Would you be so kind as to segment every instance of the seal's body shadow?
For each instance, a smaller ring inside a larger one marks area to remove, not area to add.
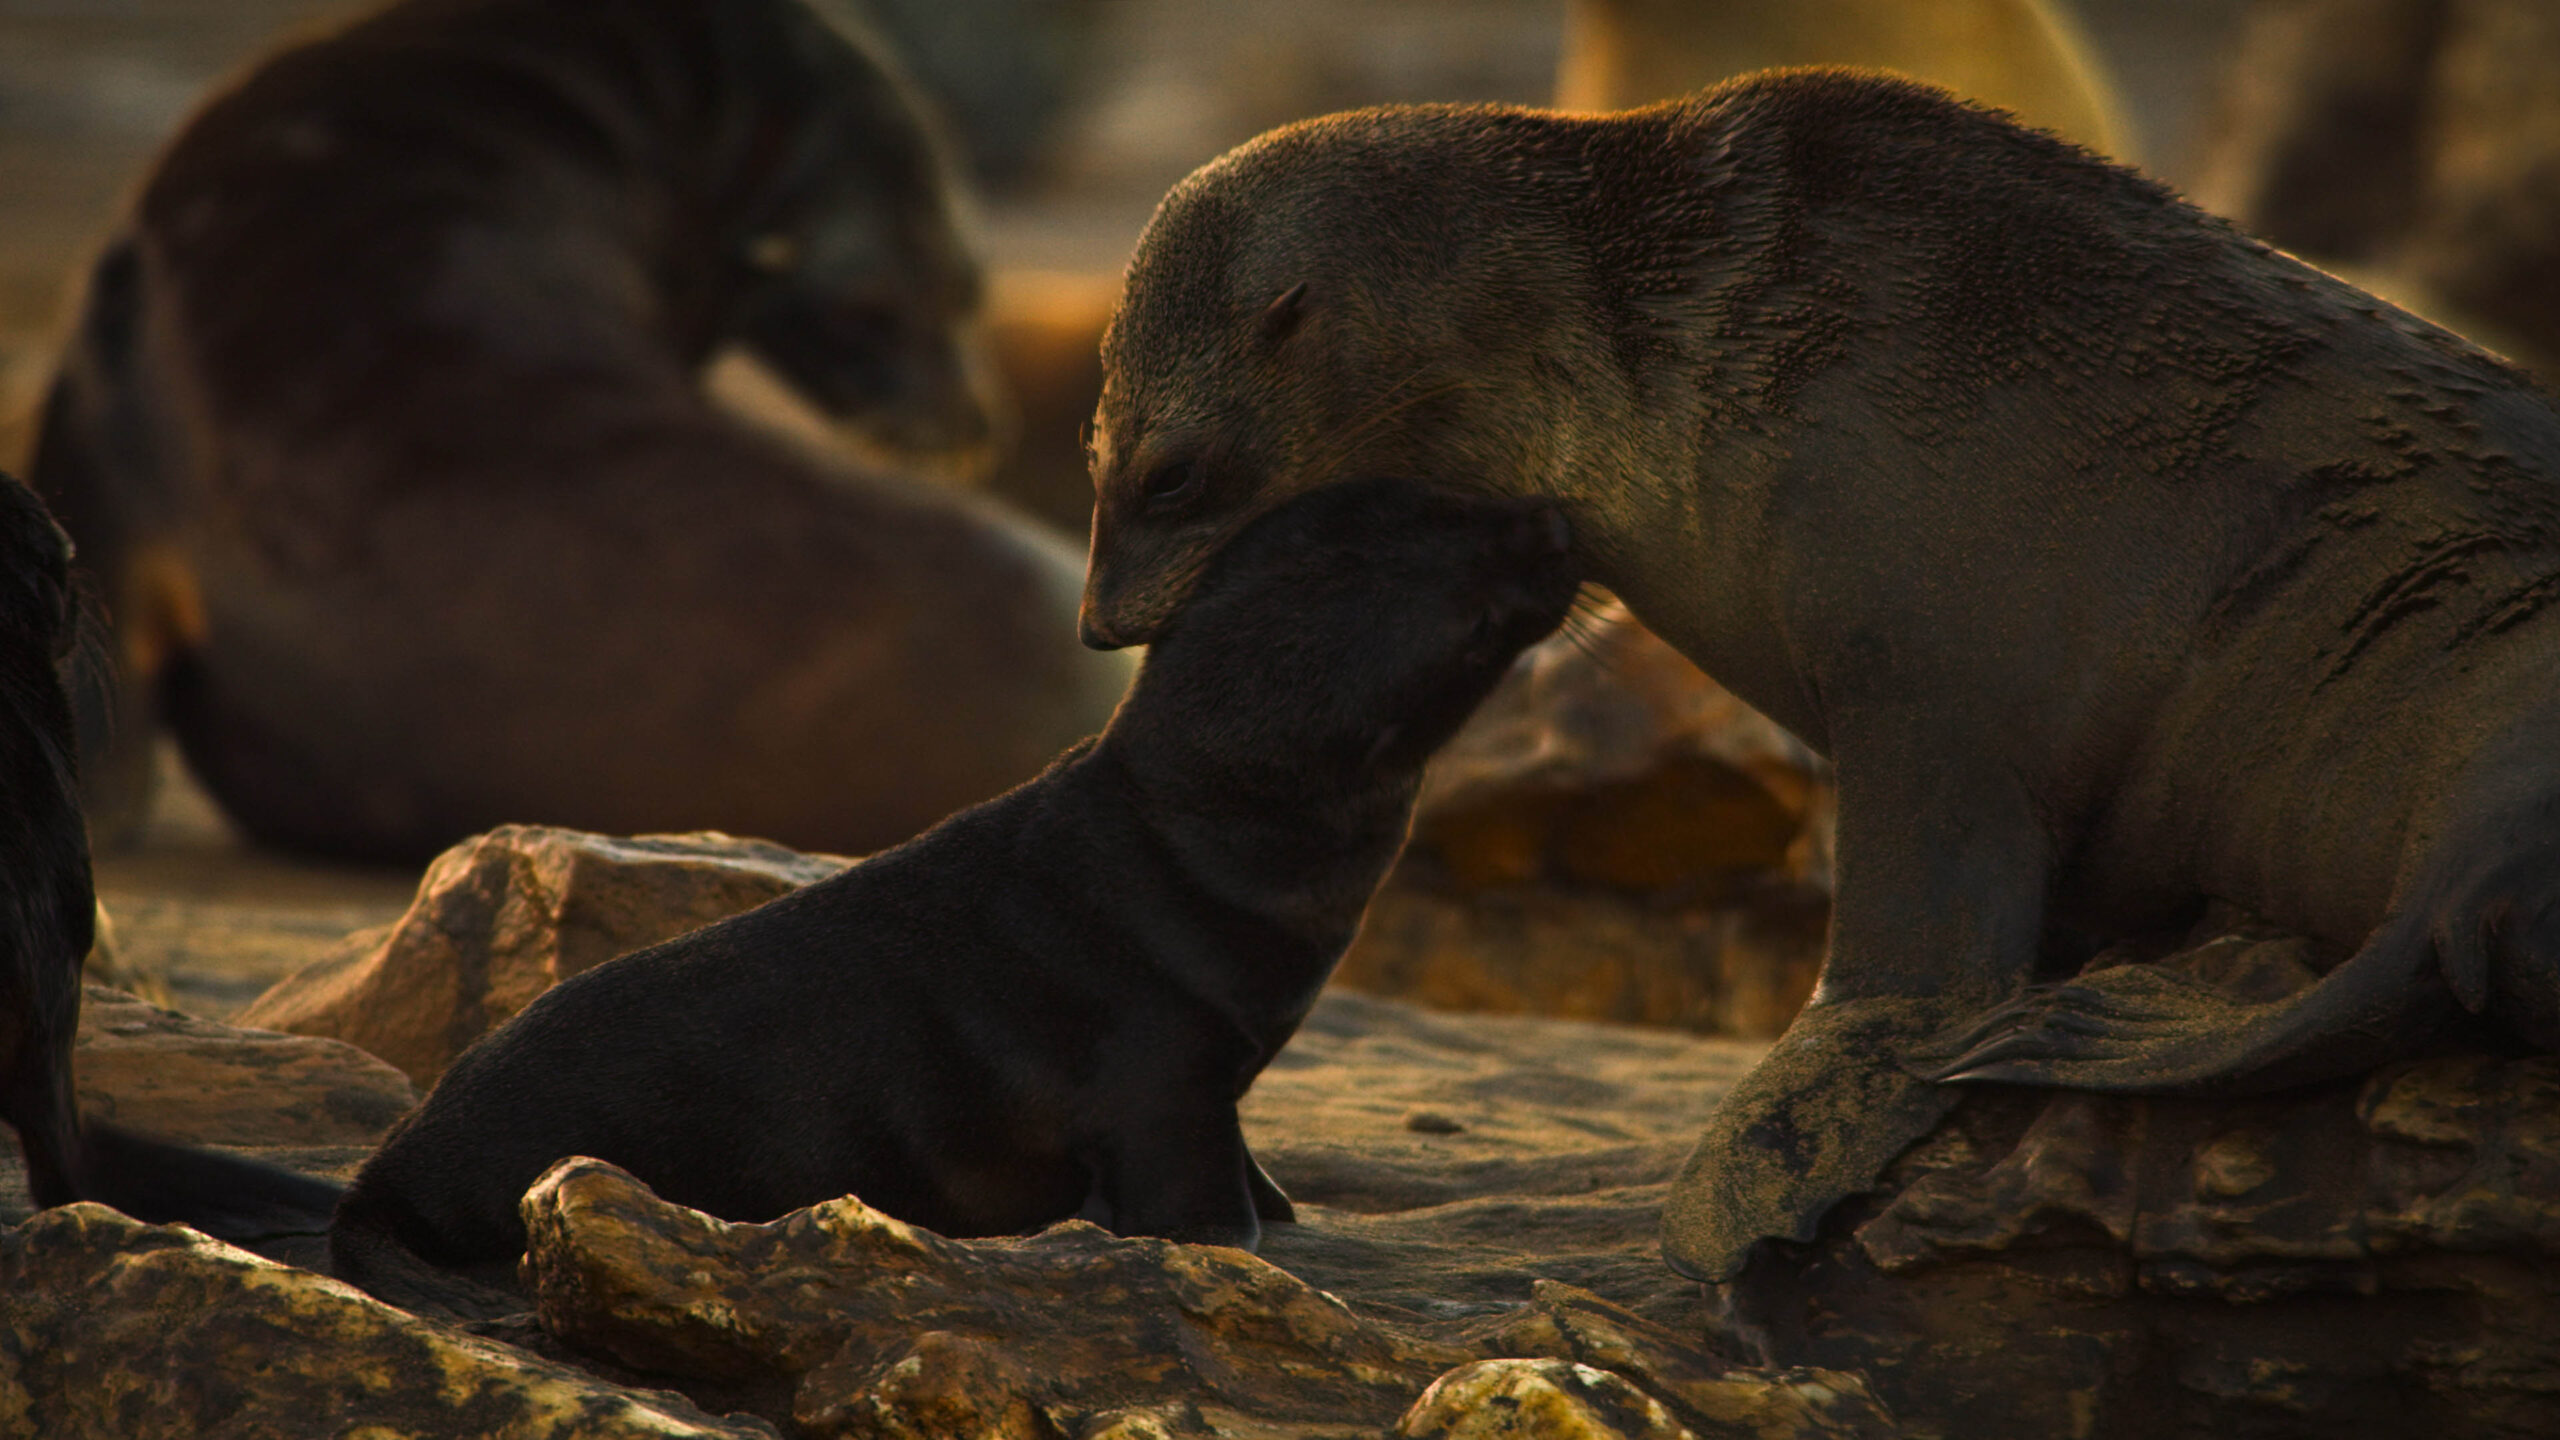
[[[430,1270],[487,1271],[523,1250],[518,1198],[554,1161],[583,1154],[621,1165],[671,1201],[752,1222],[851,1192],[890,1214],[950,1235],[1008,1234],[1081,1214],[1121,1233],[1250,1246],[1289,1206],[1246,1154],[1235,1103],[1308,1011],[1403,841],[1423,766],[1526,647],[1558,626],[1578,586],[1568,537],[1551,506],[1446,499],[1410,485],[1358,481],[1275,513],[1222,556],[1183,626],[1162,638],[1109,729],[1032,782],[824,882],[564,981],[465,1052],[363,1168],[340,1207],[330,1241],[336,1273],[398,1301],[450,1303]]]
[[[1833,760],[1838,784],[1837,897],[1822,985],[1770,1057],[1719,1105],[1665,1213],[1666,1254],[1685,1273],[1727,1278],[1762,1239],[1799,1239],[1945,1113],[1957,1078],[2202,1091],[2265,1088],[2371,1066],[2467,1006],[2534,1047],[2560,1044],[2560,771],[2560,410],[2498,357],[2233,231],[2138,174],[1926,87],[1853,71],[1755,75],[1689,98],[1607,117],[1470,106],[1391,107],[1301,123],[1251,142],[1176,186],[1141,239],[1109,337],[1094,445],[1098,500],[1083,626],[1091,644],[1141,643],[1177,617],[1203,558],[1269,504],[1374,469],[1564,505],[1595,578],[1701,668]],[[2051,936],[2173,932],[2220,899],[2351,956],[2301,995],[2263,1008],[2120,969],[2032,997]]]
[[[825,850],[868,851],[1021,780],[1109,716],[1131,667],[1082,654],[1066,639],[1079,567],[1067,546],[993,504],[886,470],[827,465],[716,407],[701,375],[717,351],[742,346],[878,453],[946,457],[991,443],[974,330],[981,276],[962,243],[936,142],[885,60],[798,0],[412,0],[268,60],[193,118],[163,156],[92,274],[82,318],[47,403],[30,478],[69,528],[114,623],[119,678],[78,698],[93,820],[110,835],[140,819],[155,727],[170,725],[195,773],[254,839],[327,855],[414,860],[495,823],[540,821],[614,832],[718,828]]]

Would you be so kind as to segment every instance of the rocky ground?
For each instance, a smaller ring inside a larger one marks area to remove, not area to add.
[[[1026,1239],[951,1242],[843,1199],[761,1225],[731,1225],[662,1202],[610,1165],[566,1161],[527,1195],[526,1311],[461,1327],[386,1308],[319,1276],[316,1233],[268,1235],[247,1252],[82,1205],[45,1213],[0,1236],[0,1421],[37,1435],[408,1434],[1118,1437],[1367,1435],[1668,1440],[1730,1436],[2541,1436],[2560,1382],[2560,1061],[2460,1049],[2286,1096],[2214,1103],[1983,1090],[1804,1247],[1771,1246],[1729,1287],[1685,1282],[1658,1263],[1655,1217],[1700,1116],[1761,1052],[1756,1043],[1662,1027],[1443,1012],[1336,988],[1243,1104],[1248,1137],[1303,1217],[1270,1233],[1261,1255],[1114,1237],[1074,1222]],[[460,1044],[551,981],[653,936],[830,872],[841,862],[710,835],[632,840],[518,827],[457,846],[396,925],[354,936],[252,1007],[278,1025],[384,1035],[400,1066],[333,1037],[231,1028],[92,987],[79,1052],[84,1104],[124,1121],[343,1177]],[[2244,928],[2178,962],[2253,993],[2309,982],[2304,943]],[[0,1173],[0,1221],[26,1214],[18,1176]]]
[[[757,1413],[792,1434],[1360,1435],[1399,1423],[1411,1434],[1490,1434],[1460,1412],[1534,1404],[1618,1427],[1538,1434],[1886,1435],[1886,1421],[1854,1377],[1748,1371],[1711,1339],[1706,1296],[1655,1260],[1654,1216],[1698,1112],[1757,1056],[1757,1046],[1670,1031],[1524,1018],[1435,1016],[1398,1002],[1334,993],[1248,1099],[1245,1124],[1259,1155],[1303,1205],[1303,1223],[1274,1231],[1262,1257],[1118,1239],[1079,1225],[1025,1241],[955,1243],[909,1231],[848,1201],[767,1226],[724,1226],[664,1204],[607,1166],[553,1176],[542,1189],[536,1313],[466,1335],[181,1229],[141,1227],[97,1206],[48,1212],[0,1240],[1,1406],[46,1435],[319,1434],[362,1421],[428,1434],[768,1434],[718,1411]],[[129,1122],[343,1177],[415,1092],[397,1070],[339,1041],[226,1028],[91,987],[79,1055],[87,1104]],[[256,1247],[277,1260],[318,1263],[317,1237],[283,1234]],[[0,1176],[0,1219],[27,1214],[20,1176]],[[1473,1361],[1556,1361],[1476,1370],[1425,1388]],[[702,1411],[647,1392],[688,1391]]]

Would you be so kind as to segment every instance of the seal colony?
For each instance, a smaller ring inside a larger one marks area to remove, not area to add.
[[[1665,1213],[1665,1254],[1684,1274],[1729,1278],[1765,1238],[1797,1239],[1947,1113],[1959,1079],[2194,1091],[2267,1087],[2373,1065],[2468,1009],[2533,1047],[2560,1048],[2560,760],[2560,412],[2500,359],[2238,233],[2141,176],[1932,89],[1869,73],[1769,72],[1682,100],[1609,117],[1447,105],[1358,111],[1276,130],[1202,169],[1170,192],[1140,242],[1107,347],[1093,462],[1098,501],[1083,623],[1089,644],[1142,644],[1177,622],[1203,561],[1263,510],[1348,475],[1390,473],[1563,506],[1589,574],[1709,673],[1831,758],[1838,779],[1837,902],[1821,988],[1769,1057],[1716,1109]],[[2172,931],[2219,899],[2348,956],[2294,1000],[2261,1007],[2129,968],[2037,993],[2112,936]]]
[[[330,1238],[335,1273],[395,1300],[438,1294],[417,1263],[448,1272],[510,1267],[524,1246],[519,1197],[557,1159],[585,1154],[625,1167],[669,1201],[752,1222],[845,1194],[949,1236],[1010,1234],[1080,1214],[1118,1232],[1254,1247],[1261,1222],[1290,1219],[1289,1203],[1246,1153],[1235,1103],[1305,1017],[1404,839],[1423,768],[1527,646],[1556,629],[1578,589],[1567,533],[1552,506],[1449,498],[1375,479],[1346,484],[1269,514],[1213,561],[1183,622],[1162,635],[1111,727],[1036,780],[823,882],[562,982],[463,1054],[366,1164],[340,1204]]]
[[[714,408],[700,374],[716,349],[741,345],[877,448],[936,455],[988,443],[973,337],[980,276],[957,231],[939,150],[900,82],[863,37],[797,0],[410,0],[267,61],[197,115],[167,150],[91,277],[84,313],[48,400],[30,478],[63,519],[114,622],[120,680],[76,697],[94,823],[112,835],[144,808],[152,733],[164,719],[221,805],[259,841],[328,855],[415,859],[495,823],[538,820],[617,832],[716,827],[831,851],[876,849],[1021,780],[1106,720],[1132,668],[1067,641],[1081,573],[1072,550],[995,506],[893,474],[827,468]]]

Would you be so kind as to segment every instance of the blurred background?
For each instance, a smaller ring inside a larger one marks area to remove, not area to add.
[[[2560,4],[2549,0],[852,0],[902,56],[966,153],[976,238],[994,279],[988,320],[1022,423],[1018,453],[994,483],[1005,499],[1079,539],[1086,504],[1078,433],[1099,379],[1092,351],[1128,250],[1165,187],[1226,148],[1289,119],[1380,101],[1477,100],[1599,108],[1640,103],[1768,63],[1888,63],[1950,84],[2146,169],[2246,226],[2537,365],[2560,347]],[[1345,971],[1352,983],[1464,1008],[1543,1011],[1773,1034],[1810,986],[1827,907],[1825,782],[1812,758],[1623,622],[1582,654],[1536,657],[1437,776],[1415,847]],[[277,46],[371,7],[334,0],[0,0],[0,466],[18,466],[88,259],[161,145],[211,89]],[[352,930],[397,918],[419,874],[257,854],[244,847],[168,755],[160,798],[137,846],[100,857],[101,890],[117,929],[113,968],[144,989],[212,1015],[229,1014]],[[827,443],[787,396],[751,377],[725,383],[742,410]]]
[[[981,188],[983,249],[996,269],[1113,274],[1161,192],[1190,169],[1261,130],[1306,115],[1371,103],[1424,100],[1549,101],[1565,46],[1564,0],[868,0],[868,9],[957,126]],[[344,0],[0,0],[0,422],[20,425],[49,372],[51,340],[84,261],[161,144],[222,78],[278,45],[374,7]],[[2201,120],[2252,0],[2076,0],[2065,7],[2122,95],[2130,157],[2175,180],[2191,176]]]

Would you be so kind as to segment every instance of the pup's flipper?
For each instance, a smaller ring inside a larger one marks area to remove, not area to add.
[[[324,1233],[344,1186],[250,1157],[151,1137],[89,1118],[81,1126],[80,1189],[83,1198],[100,1201],[146,1223],[185,1223],[225,1241],[251,1241],[286,1235]]]
[[[1296,1223],[1295,1205],[1282,1188],[1268,1174],[1248,1149],[1245,1162],[1247,1169],[1246,1177],[1257,1216],[1264,1225]]]
[[[1957,1002],[1879,996],[1807,1007],[1767,1056],[1716,1108],[1664,1207],[1662,1249],[1671,1269],[1691,1278],[1720,1282],[1740,1272],[1753,1247],[1765,1239],[1809,1241],[1823,1215],[1842,1199],[1872,1186],[1886,1165],[1945,1117],[1961,1095],[1911,1073],[1896,1060],[1905,1046],[1942,1031],[1956,1018]]]

